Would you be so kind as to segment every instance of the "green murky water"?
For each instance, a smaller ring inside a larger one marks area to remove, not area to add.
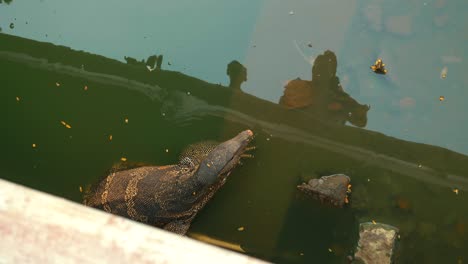
[[[160,1],[120,1],[80,2],[43,0],[39,1],[1,1],[0,6],[0,106],[2,115],[0,177],[75,201],[81,202],[80,188],[97,181],[120,158],[162,165],[176,163],[179,152],[190,143],[207,139],[224,140],[249,127],[257,134],[255,158],[247,160],[231,176],[228,182],[197,217],[189,231],[240,245],[247,254],[279,263],[342,263],[355,247],[359,223],[373,220],[397,226],[401,234],[397,259],[399,263],[463,263],[468,261],[468,137],[466,95],[468,80],[464,74],[468,51],[468,21],[463,14],[468,10],[467,1],[335,1],[239,1],[220,3],[209,1],[178,1],[170,4]],[[306,178],[344,172],[352,178],[353,192],[350,205],[342,210],[325,207],[297,192],[296,186]],[[287,110],[276,105],[283,94],[285,82],[294,79],[311,80],[315,86],[337,89],[336,85],[320,82],[324,75],[335,76],[332,65],[318,56],[328,49],[337,57],[336,77],[348,96],[338,98],[337,92],[323,96],[311,95],[315,108]],[[247,68],[247,82],[242,83],[242,91],[267,101],[262,101],[227,88],[226,64],[237,59]],[[346,104],[351,98],[361,105],[370,104],[365,127],[355,128]],[[144,65],[126,65],[124,55],[140,60],[154,54],[164,54],[162,71],[148,71]],[[375,75],[369,67],[380,56],[388,68],[388,75]],[[48,42],[65,47],[44,44]]]

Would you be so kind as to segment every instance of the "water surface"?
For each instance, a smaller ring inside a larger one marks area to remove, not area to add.
[[[113,69],[118,67],[106,60],[88,59],[86,54],[77,55],[78,60],[93,61],[94,68],[81,61],[70,62],[70,57],[60,57],[58,49],[43,50],[34,42],[13,41],[2,45],[0,60],[1,107],[3,115],[1,132],[1,177],[78,202],[82,200],[80,189],[96,181],[120,158],[162,165],[176,163],[180,151],[190,143],[207,139],[224,140],[247,128],[253,129],[257,136],[255,157],[237,169],[224,187],[197,217],[190,231],[240,245],[247,254],[279,263],[342,263],[355,247],[359,222],[374,220],[396,226],[401,232],[398,259],[400,263],[458,263],[468,260],[467,168],[450,162],[463,161],[468,153],[466,91],[468,80],[464,74],[468,51],[468,21],[464,15],[468,7],[466,1],[318,1],[239,1],[215,3],[211,1],[120,1],[80,2],[43,0],[39,1],[4,1],[0,5],[0,25],[2,33],[86,51],[125,63],[124,55],[140,60],[154,54],[164,54],[163,69],[178,71],[213,84],[229,85],[226,64],[236,59],[247,68],[247,80],[240,88],[247,93],[278,104],[286,82],[293,79],[312,80],[312,70],[316,57],[330,49],[337,57],[336,75],[345,92],[360,104],[370,104],[366,126],[349,130],[340,125],[326,126],[312,118],[305,124],[269,112],[260,103],[257,109],[238,113],[245,102],[244,96],[223,95],[217,105],[205,98],[218,98],[214,92],[206,97],[194,95],[194,86],[203,83],[173,76],[156,85],[151,80],[159,81],[141,65],[127,68],[128,76],[121,76]],[[350,205],[342,210],[325,207],[297,192],[295,186],[307,178],[343,172],[352,177],[353,193]],[[45,57],[56,56],[60,65],[11,56],[11,50],[39,51]],[[376,131],[395,138],[394,146],[383,134],[372,134],[368,142],[350,143],[346,135],[340,131],[366,135]],[[387,65],[388,75],[377,75],[368,68],[380,56]],[[402,140],[443,147],[447,150],[420,145],[405,145]],[[329,129],[329,137],[313,131]],[[105,77],[92,74],[107,72]]]

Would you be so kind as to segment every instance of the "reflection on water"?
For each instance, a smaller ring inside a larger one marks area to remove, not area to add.
[[[241,89],[241,84],[246,81],[247,81],[247,69],[241,64],[238,61],[234,60],[228,64],[226,72],[229,77],[230,82],[229,83],[229,88],[239,90]]]
[[[61,44],[103,55],[97,56],[0,34],[0,85],[0,105],[4,127],[1,131],[0,177],[79,202],[82,189],[104,175],[113,163],[124,157],[131,161],[163,165],[177,162],[179,152],[189,144],[203,140],[223,140],[248,127],[255,132],[256,158],[244,162],[195,220],[191,230],[195,237],[279,263],[342,263],[355,247],[358,223],[373,220],[397,226],[401,232],[398,255],[400,263],[455,263],[468,260],[468,195],[468,156],[448,150],[454,149],[466,154],[465,87],[468,83],[463,74],[467,51],[463,44],[466,19],[458,13],[466,6],[464,1],[413,1],[408,9],[402,2],[362,1],[306,1],[288,2],[266,1],[259,16],[251,0],[214,6],[201,1],[188,20],[169,4],[163,8],[133,8],[119,1],[114,10],[126,10],[116,17],[97,7],[101,24],[92,18],[79,19],[58,1],[46,6],[42,2],[28,14],[23,1],[0,6],[2,32]],[[309,178],[343,172],[352,178],[353,191],[349,206],[341,210],[325,207],[297,192],[296,185]],[[388,67],[387,75],[377,75],[369,68],[380,56]],[[242,29],[237,16],[243,12],[250,30]],[[257,95],[280,104],[263,101],[249,94]],[[71,9],[84,11],[86,5],[80,4]],[[174,65],[164,64],[162,55]],[[367,130],[363,127],[381,132],[392,137]],[[200,22],[195,13],[207,19]],[[174,69],[202,79],[187,76]],[[432,145],[450,146],[443,149]],[[68,129],[60,120],[72,126]],[[344,126],[346,122],[358,127]]]
[[[163,59],[163,55],[152,55],[148,57],[146,61],[143,59],[140,61],[132,57],[126,56],[124,56],[124,60],[125,60],[127,64],[137,66],[144,66],[150,71],[157,70],[161,70],[162,63]]]
[[[2,4],[4,2],[7,4],[9,4],[14,0],[0,0],[0,4]]]
[[[325,51],[324,55],[319,55],[315,60],[312,69],[312,81],[306,81],[298,78],[290,81],[286,84],[284,94],[280,99],[279,103],[289,109],[302,109],[324,121],[343,125],[348,121],[352,124],[359,127],[365,127],[367,123],[367,113],[370,108],[368,105],[361,105],[344,91],[336,74],[337,64],[337,59],[335,54],[330,51]]]

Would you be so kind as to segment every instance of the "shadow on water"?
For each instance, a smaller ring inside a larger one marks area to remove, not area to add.
[[[300,109],[315,116],[325,122],[329,122],[344,125],[347,121],[356,126],[361,127],[365,127],[367,123],[367,113],[370,109],[370,105],[362,105],[346,93],[341,86],[339,78],[336,76],[337,62],[336,55],[331,51],[327,51],[315,59],[312,69],[312,80],[308,81],[297,78],[288,82],[283,95],[280,99],[279,104],[289,109]]]
[[[400,140],[359,128],[342,125],[347,121],[357,126],[365,127],[367,108],[341,90],[336,72],[336,56],[329,50],[316,60],[311,81],[290,81],[280,105],[264,101],[241,91],[241,84],[247,80],[247,69],[236,61],[230,62],[226,72],[230,80],[230,87],[211,84],[180,73],[161,69],[163,55],[156,55],[140,62],[135,59],[126,64],[99,56],[52,45],[0,34],[1,106],[4,126],[0,131],[2,152],[0,177],[81,203],[80,187],[93,183],[121,158],[159,165],[176,163],[180,151],[188,144],[207,139],[224,140],[247,128],[255,132],[256,158],[248,160],[232,174],[228,182],[198,215],[189,231],[239,245],[247,254],[282,263],[342,263],[355,247],[358,223],[373,220],[393,225],[401,229],[399,260],[403,263],[442,263],[467,257],[468,226],[467,199],[463,192],[468,190],[468,157],[442,148]],[[298,193],[295,186],[308,179],[334,173],[344,173],[350,176],[353,187],[350,205],[343,209],[328,208]],[[291,99],[297,93],[308,93],[306,103],[299,106]],[[345,115],[355,108],[363,108],[362,117],[357,121]],[[459,196],[452,191],[453,187],[460,190]]]

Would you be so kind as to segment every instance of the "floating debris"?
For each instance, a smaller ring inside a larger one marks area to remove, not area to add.
[[[304,253],[300,252],[299,254],[300,256],[304,256]]]
[[[68,129],[72,128],[70,127],[72,126],[68,124],[64,121],[60,121],[62,125],[63,125]]]
[[[411,210],[411,202],[407,198],[399,196],[398,195],[395,199],[395,204],[397,208],[403,210],[403,211],[407,211]]]
[[[448,71],[448,67],[446,66],[444,66],[441,71],[440,76],[441,79],[445,79],[447,76]]]
[[[459,189],[455,188],[452,190],[457,196],[459,193]]]
[[[331,253],[334,251],[330,248],[328,248],[328,251]]]
[[[376,222],[375,220],[374,220],[372,220],[372,224],[374,224],[375,226]]]
[[[445,99],[445,97],[444,96],[440,96],[439,99],[439,101],[444,101]]]
[[[243,231],[246,229],[242,226],[236,229],[239,231]]]
[[[191,93],[189,92],[187,92],[187,95],[191,95]]]
[[[83,190],[82,186],[79,186],[79,191],[82,192],[83,192]]]
[[[250,154],[241,154],[240,157],[243,158],[254,158],[254,155]]]
[[[169,151],[169,149],[165,149],[165,152],[168,153]]]
[[[61,84],[58,82],[56,82],[56,86],[59,87],[60,87]]]
[[[128,160],[127,159],[126,157],[121,157],[121,159],[120,160],[124,162]]]
[[[16,97],[16,101],[19,102],[20,101],[20,97]]]
[[[310,48],[312,48],[313,47],[311,42],[310,42],[306,45]]]
[[[125,118],[124,121],[127,125],[129,121],[128,118]]]
[[[111,135],[113,134],[109,135],[109,141],[112,141],[113,139],[113,135]]]
[[[10,29],[14,29],[15,26],[14,23],[10,23],[10,26],[9,24]]]
[[[375,61],[375,64],[369,67],[376,73],[379,74],[386,74],[387,72],[386,68],[385,70],[385,65],[382,60],[383,59],[379,58]]]
[[[290,15],[294,15],[294,11],[290,11],[289,14]]]
[[[87,91],[88,90],[88,86],[84,86],[84,91]]]
[[[418,168],[422,168],[422,165],[420,164],[419,163]]]
[[[36,148],[37,146],[34,142],[32,145],[32,148]]]

